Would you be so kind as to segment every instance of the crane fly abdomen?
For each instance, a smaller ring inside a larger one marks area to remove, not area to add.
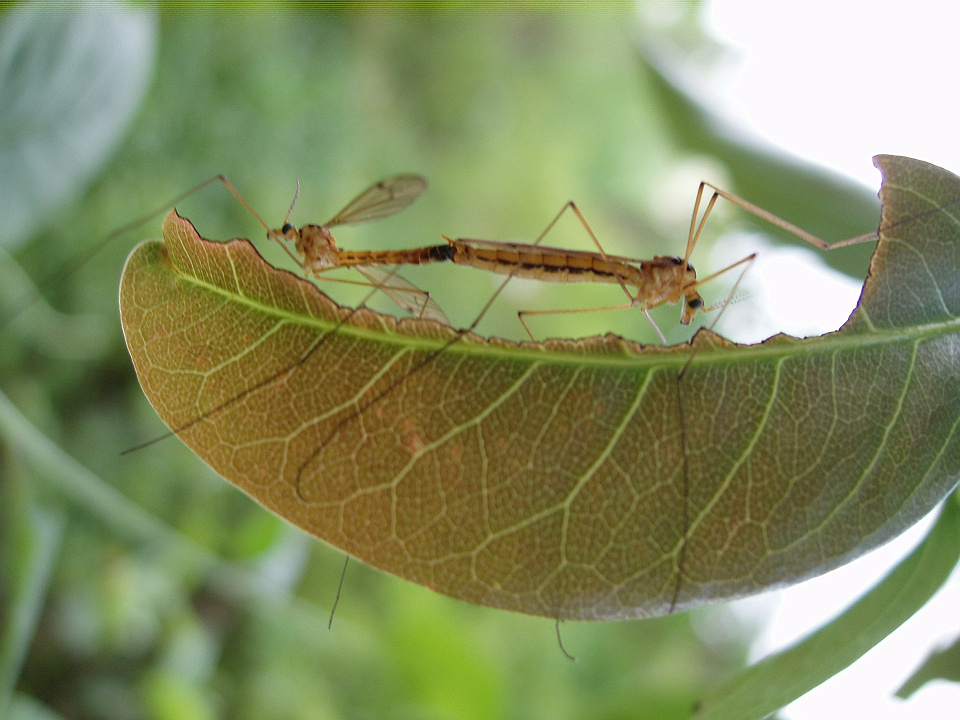
[[[452,259],[455,263],[500,274],[548,282],[563,283],[585,282],[614,284],[622,280],[628,285],[636,286],[642,281],[640,269],[627,263],[605,260],[592,254],[568,253],[552,248],[539,249],[535,246],[522,246],[507,244],[502,247],[486,247],[471,245],[469,241],[452,241],[456,252]]]

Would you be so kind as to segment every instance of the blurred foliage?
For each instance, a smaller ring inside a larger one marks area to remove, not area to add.
[[[165,431],[136,383],[116,321],[117,280],[124,257],[136,240],[159,234],[157,219],[105,248],[76,272],[43,287],[44,300],[64,315],[36,303],[10,321],[12,281],[1,291],[0,387],[23,417],[94,475],[86,477],[37,443],[26,449],[0,436],[0,482],[13,482],[11,457],[48,455],[49,472],[33,471],[28,504],[62,512],[67,519],[48,591],[32,600],[40,620],[15,682],[17,709],[41,707],[68,718],[659,718],[686,717],[703,691],[744,664],[746,641],[722,610],[637,623],[561,626],[564,644],[580,661],[571,664],[559,651],[551,622],[467,606],[351,564],[332,632],[325,628],[343,557],[295,532],[213,475],[175,439],[123,458],[119,452]],[[145,102],[115,157],[78,202],[55,214],[45,205],[31,237],[4,266],[3,275],[42,282],[122,224],[168,202],[186,188],[218,172],[227,175],[269,224],[280,220],[301,180],[294,222],[323,221],[372,180],[400,171],[423,172],[432,186],[413,208],[388,221],[341,232],[343,247],[399,247],[438,242],[441,235],[531,240],[566,201],[575,197],[609,252],[622,254],[682,253],[688,219],[681,216],[668,228],[655,218],[668,168],[711,151],[678,130],[676,96],[644,61],[635,42],[642,20],[628,10],[584,13],[315,13],[161,13],[156,68]],[[431,292],[456,325],[470,323],[496,281],[471,270],[430,268],[404,275]],[[178,206],[208,238],[264,237],[255,220],[223,188],[212,186]],[[521,306],[569,306],[569,296],[554,288],[535,301],[520,282],[479,330],[520,338],[515,309]],[[544,335],[581,335],[598,331],[597,318],[565,316],[552,323]],[[655,340],[635,315],[625,313],[601,327],[645,341]],[[551,244],[584,247],[582,228],[561,226]],[[3,568],[0,632],[10,623],[11,573]],[[12,548],[5,516],[0,557],[7,566],[25,562]],[[763,157],[756,149],[727,146],[724,160]],[[7,182],[18,182],[18,167],[0,166]],[[585,289],[576,302],[609,302]],[[263,247],[266,257],[283,264],[278,248]],[[777,187],[789,194],[790,163]],[[347,304],[363,296],[336,289]]]
[[[947,680],[955,683],[960,682],[960,637],[948,647],[932,652],[923,663],[903,684],[896,692],[897,697],[904,699],[908,698],[928,682],[939,680]]]

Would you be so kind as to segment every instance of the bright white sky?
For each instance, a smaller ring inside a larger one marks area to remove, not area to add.
[[[702,89],[722,102],[730,122],[792,152],[858,179],[876,190],[880,176],[870,160],[875,153],[907,154],[960,173],[957,82],[960,5],[929,0],[894,1],[806,0],[801,3],[723,0],[710,6],[706,17],[716,37],[737,50],[741,62],[734,62],[720,81]],[[863,717],[873,720],[957,718],[960,714],[960,689],[948,683],[931,683],[904,703],[891,695],[933,648],[950,643],[960,632],[960,580],[956,573],[946,588],[920,613],[858,663],[787,708],[779,716],[799,720]],[[915,532],[857,562],[780,594],[760,612],[772,613],[772,623],[756,650],[760,655],[787,645],[834,616],[883,576],[923,535]],[[818,274],[815,263],[810,276],[798,277],[796,256],[770,258],[771,267],[750,269],[753,277],[769,277],[778,264],[789,263],[791,271],[775,282],[782,308],[802,308],[802,318],[781,318],[781,328],[800,335],[838,328],[854,305],[860,288],[830,273]],[[814,306],[809,288],[816,287],[824,307]],[[756,614],[757,600],[741,606],[744,613]],[[821,327],[810,326],[812,316],[824,319]]]

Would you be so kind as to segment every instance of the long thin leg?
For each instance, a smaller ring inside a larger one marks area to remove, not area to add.
[[[703,212],[702,218],[697,222],[704,189],[706,183],[701,182],[699,186],[691,218],[690,230],[689,230],[687,243],[683,259],[685,263],[688,263],[694,248],[699,240],[706,222],[716,203],[718,196],[716,193],[712,196]]]
[[[683,260],[688,263],[694,248],[699,240],[707,220],[720,197],[761,219],[823,250],[835,249],[878,239],[878,232],[872,232],[830,243],[731,192],[726,191],[710,183],[704,181],[699,184],[692,214],[686,249]],[[727,267],[704,278],[700,278],[694,283],[682,287],[681,291],[695,288],[744,263],[751,263],[755,257],[754,253]],[[706,187],[713,191],[701,215],[700,209]],[[708,328],[713,328],[728,303],[724,303],[720,311]],[[734,286],[740,286],[746,267]]]
[[[289,248],[263,220],[249,204],[234,186],[229,182],[225,176],[219,174],[218,178],[243,206],[257,221],[267,232],[267,236],[278,243],[284,250],[302,270],[307,270],[304,262],[294,253]],[[300,186],[298,177],[297,182],[297,189],[293,201],[287,214],[288,218],[299,195]]]
[[[707,182],[700,182],[692,214],[686,247],[683,259],[685,266],[689,261],[692,253],[701,236],[707,221],[719,198],[722,197],[750,213],[822,249],[832,249],[877,239],[877,233],[870,233],[831,243],[825,241],[742,198]],[[624,279],[618,276],[618,282],[631,302],[623,305],[577,310],[521,311],[517,315],[531,339],[536,340],[524,318],[528,315],[535,315],[625,309],[636,306],[638,298],[633,297],[626,286]],[[534,244],[539,243],[553,227],[568,207],[575,213],[597,249],[604,262],[609,262],[606,253],[589,224],[573,201],[565,205],[542,233]],[[678,294],[701,285],[744,263],[751,263],[757,257],[754,253],[706,277],[678,289]],[[656,302],[642,305],[644,313],[663,344],[667,344],[665,337],[649,314],[649,310],[663,303],[676,300],[676,296],[666,296]],[[713,191],[701,214],[705,187]],[[726,303],[710,325],[711,330],[716,323],[725,307]],[[734,287],[738,287],[743,277],[742,273]]]
[[[613,311],[631,309],[635,307],[635,303],[631,302],[622,304],[587,308],[575,308],[543,310],[528,310],[518,311],[518,318],[524,327],[531,339],[535,341],[535,337],[526,322],[524,318],[531,315],[541,316],[547,315],[577,314],[594,312]],[[655,329],[659,330],[656,325],[651,319]]]
[[[206,187],[218,181],[224,184],[235,196],[241,197],[223,175],[215,175],[206,179],[174,198],[169,202],[121,226],[101,239],[92,246],[76,254],[63,265],[12,304],[12,309],[6,310],[0,317],[0,328],[4,327],[11,321],[29,308],[42,292],[60,283],[67,277],[75,272],[113,241],[150,221]],[[241,200],[248,209],[246,202]]]
[[[848,246],[864,242],[874,241],[878,240],[878,232],[872,232],[833,242],[828,242],[733,193],[724,190],[708,182],[701,182],[697,194],[697,200],[691,225],[691,239],[688,243],[688,250],[687,259],[692,248],[691,240],[694,245],[702,230],[704,224],[718,197],[722,197],[735,205],[761,219],[823,250],[829,250]],[[696,223],[697,213],[703,192],[705,188],[710,188],[713,192],[702,219],[694,235],[693,228]]]

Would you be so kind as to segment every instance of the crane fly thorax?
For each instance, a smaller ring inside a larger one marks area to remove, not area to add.
[[[278,231],[281,236],[294,243],[297,251],[303,258],[305,268],[316,271],[336,266],[336,256],[338,249],[334,238],[326,226],[311,224],[305,225],[299,229],[287,223]]]

